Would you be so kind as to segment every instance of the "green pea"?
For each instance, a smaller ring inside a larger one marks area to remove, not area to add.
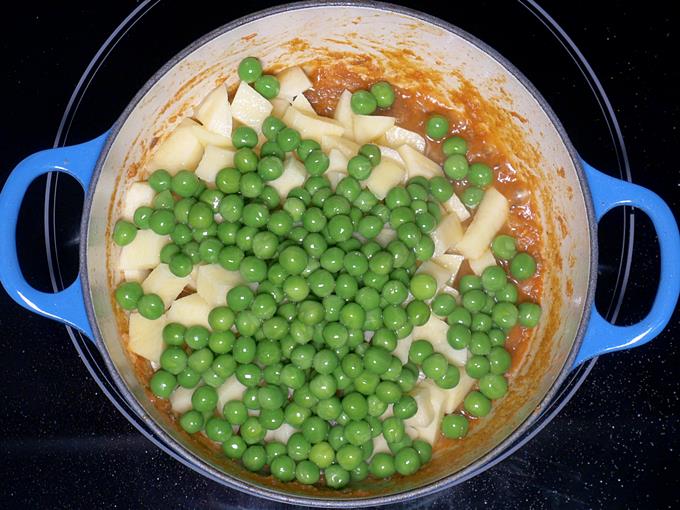
[[[267,461],[267,455],[264,447],[260,445],[250,445],[244,452],[241,459],[243,464],[249,471],[256,472],[262,470]]]
[[[394,416],[403,420],[405,420],[415,415],[418,409],[417,403],[413,397],[409,395],[403,395],[393,406]]]
[[[420,230],[415,223],[410,222],[402,224],[398,227],[397,232],[398,237],[404,244],[410,248],[414,248],[418,243],[422,237],[421,231]]]
[[[276,139],[277,143],[283,151],[288,152],[292,152],[300,145],[301,139],[299,132],[291,128],[287,127],[278,132]]]
[[[527,302],[520,304],[518,310],[518,321],[521,326],[531,328],[536,327],[540,319],[542,311],[540,306],[538,304]]]
[[[453,154],[448,156],[444,162],[443,169],[445,174],[451,179],[458,181],[463,180],[468,175],[469,169],[469,164],[466,158],[463,154]]]
[[[240,188],[241,194],[245,197],[250,198],[254,198],[259,197],[262,193],[264,189],[264,184],[262,179],[259,174],[252,172],[242,175],[240,183]]]
[[[426,300],[431,298],[435,295],[437,288],[437,283],[434,277],[428,274],[423,273],[415,275],[411,280],[410,285],[410,290],[416,300]]]
[[[271,181],[280,177],[283,173],[284,168],[282,160],[275,156],[264,156],[259,161],[257,165],[257,172],[263,181]]]
[[[169,243],[162,248],[160,254],[160,262],[166,264],[170,264],[172,257],[181,251],[180,247],[173,243]]]
[[[149,382],[150,389],[157,397],[165,399],[169,398],[177,384],[177,378],[171,373],[164,370],[159,370],[154,373]]]
[[[376,478],[386,478],[393,475],[396,470],[393,456],[389,454],[381,452],[376,454],[370,461],[369,470]]]
[[[479,313],[485,305],[486,301],[486,294],[481,290],[477,289],[473,289],[464,293],[462,297],[462,303],[463,307],[471,313]]]
[[[180,425],[187,433],[192,434],[199,432],[203,428],[204,420],[203,415],[199,411],[195,410],[190,410],[183,414],[180,419]]]
[[[464,408],[469,414],[475,417],[483,417],[490,413],[491,407],[491,401],[479,391],[472,391],[464,398]]]
[[[279,94],[280,88],[280,84],[278,80],[275,76],[271,75],[263,75],[257,79],[254,83],[254,87],[257,92],[261,94],[265,98],[270,100],[275,98]]]
[[[175,201],[171,191],[168,189],[161,192],[156,195],[153,200],[152,203],[153,208],[157,210],[163,209],[166,210],[172,210],[175,205]]]
[[[435,380],[444,376],[448,367],[448,363],[445,357],[439,353],[433,353],[422,361],[422,368],[425,376]]]
[[[360,155],[352,157],[349,161],[347,169],[350,176],[360,181],[366,180],[370,175],[372,171],[373,166],[370,160],[366,156]]]
[[[509,235],[501,234],[494,238],[491,245],[491,249],[495,257],[496,257],[502,260],[511,260],[517,253],[517,248],[515,239]]]
[[[458,136],[452,136],[454,137],[447,138],[442,145],[442,151],[446,156],[450,156],[456,154],[465,155],[468,149],[467,143],[462,137]]]
[[[379,382],[376,388],[376,394],[380,399],[389,404],[394,404],[400,399],[402,395],[402,391],[398,385],[394,382],[387,380]]]
[[[314,149],[309,153],[304,161],[305,168],[310,175],[317,176],[321,175],[328,169],[330,162],[329,157],[319,149]]]
[[[133,223],[123,220],[118,220],[114,226],[113,235],[113,239],[116,244],[120,246],[125,246],[131,243],[135,238],[137,233],[137,229]]]
[[[449,130],[449,122],[447,118],[441,115],[432,115],[426,123],[426,132],[429,137],[433,139],[440,139],[445,137]]]
[[[517,307],[514,304],[506,302],[501,302],[494,305],[492,315],[493,322],[502,328],[507,330],[513,327],[517,323],[519,315]]]
[[[467,374],[471,377],[475,379],[479,379],[488,373],[490,369],[490,364],[488,360],[485,356],[478,355],[474,355],[469,358],[466,363],[465,367]]]
[[[287,455],[279,455],[270,464],[270,471],[274,477],[284,482],[289,482],[295,479],[296,462]]]
[[[374,97],[376,101],[378,107],[383,108],[390,108],[393,104],[395,100],[395,93],[393,87],[389,83],[384,81],[380,81],[371,86],[370,92]]]
[[[430,192],[435,199],[441,203],[445,202],[450,199],[454,192],[453,187],[449,180],[444,177],[440,176],[436,176],[431,179],[429,183],[430,185]]]
[[[442,420],[441,426],[442,434],[449,439],[461,439],[467,434],[469,427],[468,420],[463,415],[457,414],[450,414],[445,416]]]
[[[411,323],[415,326],[421,326],[425,324],[429,320],[430,316],[430,307],[426,306],[428,305],[422,301],[418,300],[414,300],[409,303],[407,307],[408,316]]]
[[[451,323],[447,333],[447,340],[450,346],[455,349],[465,349],[470,343],[472,334],[468,326],[460,323]]]
[[[259,60],[255,57],[246,57],[239,63],[238,70],[238,75],[241,80],[247,83],[252,83],[256,81],[262,74],[262,66]]]
[[[165,309],[163,302],[159,296],[155,294],[145,294],[138,299],[137,304],[137,309],[141,316],[150,320],[157,320],[164,313]]]
[[[478,206],[482,199],[484,194],[483,190],[479,188],[474,186],[470,186],[464,190],[461,196],[461,202],[469,208],[474,208]]]
[[[423,339],[419,339],[412,342],[412,343],[409,349],[409,353],[408,357],[410,361],[418,365],[420,365],[430,356],[434,353],[434,349],[432,345],[429,341]]]
[[[510,274],[519,281],[522,281],[532,277],[536,272],[536,261],[532,256],[524,252],[520,252],[513,257],[510,263]]]
[[[370,115],[375,112],[378,106],[377,100],[375,96],[366,90],[358,90],[352,94],[350,104],[352,109],[355,114],[366,115]]]
[[[493,173],[491,168],[487,165],[483,163],[474,163],[470,165],[467,177],[471,185],[483,189],[489,186],[493,180]]]
[[[421,461],[418,452],[412,447],[401,448],[395,455],[394,460],[395,469],[398,473],[405,476],[414,474],[421,468]]]
[[[350,473],[338,465],[329,465],[324,471],[324,475],[325,481],[327,486],[334,489],[340,489],[344,487],[349,483],[350,479]]]
[[[151,188],[158,193],[169,189],[170,187],[172,177],[166,170],[160,169],[153,172],[149,177],[148,182]]]
[[[120,307],[126,310],[134,310],[137,306],[140,299],[143,295],[143,290],[141,285],[137,282],[122,282],[117,288],[115,292],[115,297],[117,302]]]
[[[368,158],[374,168],[376,166],[381,162],[381,153],[380,149],[377,145],[371,144],[363,144],[359,150],[359,154]]]

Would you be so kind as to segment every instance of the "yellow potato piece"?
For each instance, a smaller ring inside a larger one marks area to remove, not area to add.
[[[383,159],[377,166],[373,168],[369,177],[364,181],[365,187],[369,189],[379,199],[384,199],[389,190],[398,185],[404,182],[406,172],[399,164],[389,159]]]
[[[160,356],[164,348],[162,333],[164,328],[168,321],[165,315],[155,320],[150,320],[143,317],[138,312],[132,312],[129,318],[129,338],[128,347],[130,351],[154,363],[159,364]]]
[[[229,103],[226,85],[222,84],[209,93],[195,111],[194,117],[208,130],[224,137],[230,137],[232,130],[232,116],[231,107]]]
[[[476,259],[482,256],[484,252],[489,246],[494,237],[507,220],[509,209],[509,205],[507,199],[498,191],[492,187],[486,190],[483,198],[471,222],[461,240],[457,242],[455,247],[457,251],[469,259]]]
[[[408,174],[408,179],[418,176],[422,176],[428,179],[442,174],[442,169],[438,164],[425,156],[409,145],[405,144],[397,149],[405,164]]]
[[[261,127],[263,122],[270,114],[273,108],[272,104],[249,85],[242,81],[239,86],[232,102],[231,107],[233,118],[255,130],[259,135],[261,132]]]
[[[148,167],[148,171],[152,172],[158,169],[166,169],[172,176],[182,169],[194,170],[197,166],[203,154],[203,146],[192,130],[192,129],[186,126],[178,126],[159,146],[153,155]]]
[[[212,308],[200,295],[196,293],[176,300],[171,306],[166,315],[168,322],[177,322],[189,326],[198,325],[210,328],[208,320],[208,316]]]
[[[128,188],[125,194],[121,218],[132,222],[135,211],[140,207],[145,206],[151,206],[154,197],[156,193],[148,184],[147,182],[133,182]]]
[[[226,270],[217,264],[199,265],[197,279],[197,292],[207,303],[213,307],[222,306],[226,305],[226,295],[228,291],[244,282],[239,272]]]
[[[488,248],[479,258],[475,259],[469,260],[469,264],[471,268],[476,275],[480,276],[487,267],[497,265],[496,259]]]
[[[420,152],[423,153],[426,147],[426,141],[424,137],[417,133],[397,126],[394,126],[386,131],[382,140],[386,145],[395,149],[405,144],[410,146]]]
[[[286,69],[277,74],[277,78],[280,86],[278,98],[286,99],[290,102],[292,102],[294,98],[312,87],[312,83],[300,66],[295,66]]]
[[[118,269],[123,271],[128,270],[142,270],[155,268],[160,262],[160,251],[164,245],[170,242],[169,236],[161,236],[156,234],[150,230],[139,230],[131,243],[122,247],[118,262]]]
[[[463,229],[458,217],[455,213],[451,213],[443,218],[435,230],[430,234],[435,246],[433,257],[436,258],[442,255],[455,246],[463,237]]]
[[[353,129],[353,119],[354,115],[351,106],[351,99],[352,93],[345,89],[340,96],[334,114],[334,119],[338,121],[345,129],[345,136],[348,138],[354,138]]]
[[[167,264],[159,264],[148,276],[141,285],[145,294],[157,294],[163,301],[167,309],[187,285],[191,278],[189,275],[185,277],[177,277],[171,272]]]
[[[385,132],[394,126],[395,118],[387,116],[367,115],[357,115],[355,114],[353,118],[353,129],[354,139],[361,145],[376,140],[385,134]]]
[[[360,148],[360,145],[346,137],[328,135],[322,136],[320,143],[322,150],[327,153],[334,149],[340,151],[348,160],[357,155]]]
[[[294,188],[303,185],[307,176],[306,170],[304,166],[301,162],[291,155],[289,155],[284,162],[284,170],[281,176],[274,180],[267,183],[275,189],[276,189],[282,199],[285,199],[290,191]]]
[[[224,168],[233,167],[233,164],[235,151],[218,147],[213,145],[207,145],[202,158],[195,172],[198,177],[210,184],[214,184],[217,173]]]
[[[337,121],[324,117],[318,116],[300,111],[295,108],[289,108],[283,116],[283,122],[289,126],[299,131],[302,139],[311,139],[321,143],[322,137],[326,135],[342,136],[345,130]]]

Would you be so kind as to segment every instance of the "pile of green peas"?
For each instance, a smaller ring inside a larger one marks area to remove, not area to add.
[[[431,313],[447,318],[450,325],[448,340],[453,348],[469,348],[474,354],[465,371],[479,380],[480,389],[465,400],[465,410],[473,416],[484,416],[484,406],[474,394],[486,399],[500,398],[511,358],[502,346],[513,319],[528,327],[536,323],[541,310],[513,308],[517,299],[505,274],[491,268],[480,278],[470,276],[461,278],[462,307],[450,294],[436,295],[437,285],[433,276],[415,273],[419,263],[431,258],[435,249],[430,234],[441,220],[441,206],[455,192],[449,179],[416,177],[403,186],[393,187],[382,202],[360,184],[380,161],[380,148],[366,144],[348,164],[348,174],[333,190],[324,174],[330,162],[316,141],[306,140],[276,117],[267,117],[261,129],[267,140],[257,154],[258,133],[246,126],[236,127],[231,138],[236,151],[234,166],[217,173],[214,189],[186,169],[173,175],[157,169],[147,181],[156,193],[151,206],[138,208],[131,223],[120,219],[113,229],[113,241],[122,247],[133,241],[139,228],[170,236],[171,242],[162,248],[160,258],[175,276],[186,277],[197,264],[218,264],[226,270],[238,271],[249,285],[237,285],[226,294],[224,303],[209,313],[209,328],[170,323],[163,328],[164,349],[149,385],[154,396],[167,400],[177,387],[192,389],[192,408],[179,417],[179,425],[190,434],[202,433],[220,445],[225,455],[252,471],[269,473],[280,480],[316,484],[323,473],[326,486],[338,489],[372,475],[379,478],[413,474],[432,458],[432,445],[406,435],[404,421],[417,413],[418,405],[409,393],[415,386],[421,371],[443,389],[457,386],[461,373],[425,340],[414,341],[405,365],[393,353],[400,341],[429,320]],[[165,312],[160,296],[145,294],[137,282],[123,282],[114,293],[120,307],[154,320]],[[267,183],[283,175],[283,158],[293,151],[304,164],[310,177],[283,198]],[[520,281],[534,271],[527,259],[499,235],[491,246],[497,258],[510,261],[511,274]],[[246,389],[241,397],[217,409],[218,389],[233,375]],[[239,64],[239,78],[256,86],[264,77],[259,60],[249,57]],[[441,429],[447,437],[463,437],[469,424],[463,414],[445,416]],[[390,107],[395,94],[387,82],[378,82],[369,91],[380,108]],[[279,429],[285,423],[297,429],[285,443],[264,440],[267,431]],[[398,233],[384,248],[374,239],[388,225]],[[373,455],[374,439],[382,434],[391,452]],[[391,405],[392,416],[383,419]]]
[[[353,93],[351,99],[351,107],[354,113],[364,115],[368,115],[372,114],[379,108],[388,109],[394,104],[395,98],[395,93],[392,85],[385,81],[381,81],[372,85],[369,90],[358,90]]]

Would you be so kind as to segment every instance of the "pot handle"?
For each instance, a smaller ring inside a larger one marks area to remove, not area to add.
[[[605,320],[593,305],[590,318],[583,342],[575,361],[575,366],[595,356],[642,345],[656,337],[668,323],[674,311],[680,292],[680,267],[678,263],[680,256],[680,235],[676,221],[670,208],[658,195],[643,187],[608,176],[583,161],[583,165],[591,189],[596,219],[599,221],[605,213],[617,206],[633,206],[645,212],[651,219],[657,234],[660,251],[660,279],[653,305],[647,316],[638,323],[630,326],[616,326]]]
[[[0,273],[0,282],[10,296],[20,305],[31,311],[74,327],[92,339],[92,332],[86,313],[80,275],[65,290],[55,293],[47,293],[39,291],[30,286],[23,276],[19,263],[16,247],[16,231],[19,211],[28,187],[38,176],[53,171],[63,172],[72,176],[87,190],[97,161],[108,133],[82,144],[41,151],[27,157],[16,166],[9,176],[0,194]]]

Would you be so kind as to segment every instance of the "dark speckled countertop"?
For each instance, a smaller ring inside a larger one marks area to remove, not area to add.
[[[272,508],[276,505],[225,489],[177,463],[138,433],[104,396],[82,364],[62,325],[26,313],[0,291],[3,413],[0,422],[0,506],[7,508],[65,507]],[[524,448],[492,469],[446,493],[408,505],[426,508],[672,508],[680,503],[677,487],[680,441],[680,350],[678,313],[665,332],[649,345],[600,358],[583,386],[558,416]],[[666,2],[653,0],[643,5],[612,1],[545,1],[541,3],[577,43],[601,80],[618,117],[627,146],[634,181],[657,191],[676,212],[680,207],[677,149],[680,142],[680,116],[678,54],[680,17],[670,15]],[[3,106],[1,183],[20,158],[52,144],[66,103],[83,70],[106,37],[138,3],[130,0],[117,2],[29,2],[13,4],[12,15],[6,15],[1,41]],[[136,66],[92,85],[111,100],[85,106],[84,128],[75,127],[74,139],[84,140],[106,129],[145,79],[168,58],[160,50],[171,40],[180,48],[193,39],[201,18],[209,18],[214,7],[191,3],[196,12],[182,18],[175,15],[190,4],[167,0],[157,7],[156,17],[167,17],[157,30],[130,32],[127,45],[150,64],[137,78]],[[522,68],[556,105],[568,128],[573,123],[585,128],[571,133],[583,156],[597,166],[607,165],[610,157],[598,138],[589,134],[590,112],[584,103],[559,107],[560,87],[575,86],[561,76],[544,77],[537,70],[552,50],[538,41]],[[637,214],[632,274],[618,321],[629,324],[643,315],[651,300],[658,269],[658,254],[648,220]],[[22,263],[35,285],[46,285],[40,181],[23,213],[20,234]],[[514,18],[499,16],[500,2],[487,2],[486,15],[465,26],[506,54],[512,54],[515,31],[525,30]],[[465,3],[448,6],[445,12],[435,2],[421,1],[416,7],[455,22]],[[77,245],[77,212],[72,220],[57,227],[68,252]],[[245,13],[245,8],[236,7],[206,24],[204,31]],[[612,218],[600,228],[603,241],[616,222]],[[609,265],[601,260],[601,268],[605,290]],[[248,2],[249,11],[273,3]]]

